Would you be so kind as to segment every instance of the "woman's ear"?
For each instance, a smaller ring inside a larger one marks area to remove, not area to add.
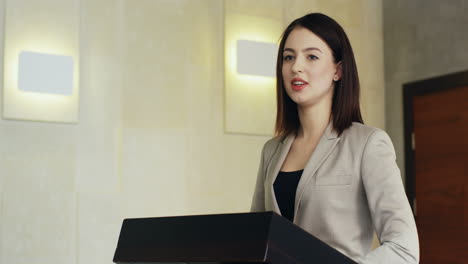
[[[333,82],[334,80],[335,82],[341,80],[342,74],[342,63],[341,61],[336,64],[336,70],[335,74],[333,78]]]

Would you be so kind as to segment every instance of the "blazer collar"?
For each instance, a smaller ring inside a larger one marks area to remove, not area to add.
[[[330,121],[305,167],[297,188],[295,202],[295,215],[296,213],[305,188],[314,176],[316,171],[332,151],[339,140],[338,134],[333,128],[333,123]],[[279,150],[273,155],[271,164],[274,166],[267,176],[267,177],[271,179],[271,192],[273,197],[271,197],[273,202],[272,208],[274,212],[281,214],[276,198],[273,185],[280,170],[285,160],[295,138],[295,134],[290,134],[282,139],[280,142]]]
[[[333,128],[332,122],[330,122],[312,154],[308,162],[305,167],[297,188],[295,200],[294,213],[294,217],[297,214],[301,200],[305,191],[307,186],[314,183],[312,183],[315,177],[317,171],[322,164],[327,158],[333,150],[339,141],[340,137],[339,139],[337,132]],[[296,219],[296,217],[293,218]]]
[[[270,186],[272,195],[271,200],[272,198],[272,210],[278,214],[281,215],[281,214],[276,198],[276,196],[273,185],[282,166],[288,154],[295,137],[295,135],[291,134],[282,139],[279,144],[278,149],[274,154],[272,158],[271,163],[269,163],[273,165],[266,178],[271,179],[271,182]]]

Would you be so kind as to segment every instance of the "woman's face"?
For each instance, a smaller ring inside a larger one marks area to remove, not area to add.
[[[308,106],[317,104],[325,100],[332,100],[334,85],[334,81],[341,79],[341,63],[335,64],[332,52],[328,45],[320,38],[309,30],[305,28],[300,27],[293,30],[287,38],[283,52],[283,59],[282,72],[285,89],[290,98],[300,106]]]

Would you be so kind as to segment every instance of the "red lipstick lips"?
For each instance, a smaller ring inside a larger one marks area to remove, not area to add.
[[[298,91],[302,90],[304,87],[308,85],[308,83],[302,79],[300,78],[293,78],[291,82],[292,88],[293,90]]]

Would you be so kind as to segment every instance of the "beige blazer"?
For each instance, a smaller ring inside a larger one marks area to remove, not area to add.
[[[395,152],[391,140],[384,131],[354,122],[353,125],[338,136],[330,124],[325,131],[304,170],[297,188],[295,203],[294,223],[308,232],[360,263],[419,263],[419,244],[415,222],[404,189],[399,170],[395,161]],[[273,184],[294,140],[294,134],[284,138],[275,137],[266,142],[263,148],[251,211],[273,211],[281,215],[275,196]],[[381,246],[373,250],[371,248],[374,230],[378,236]]]

